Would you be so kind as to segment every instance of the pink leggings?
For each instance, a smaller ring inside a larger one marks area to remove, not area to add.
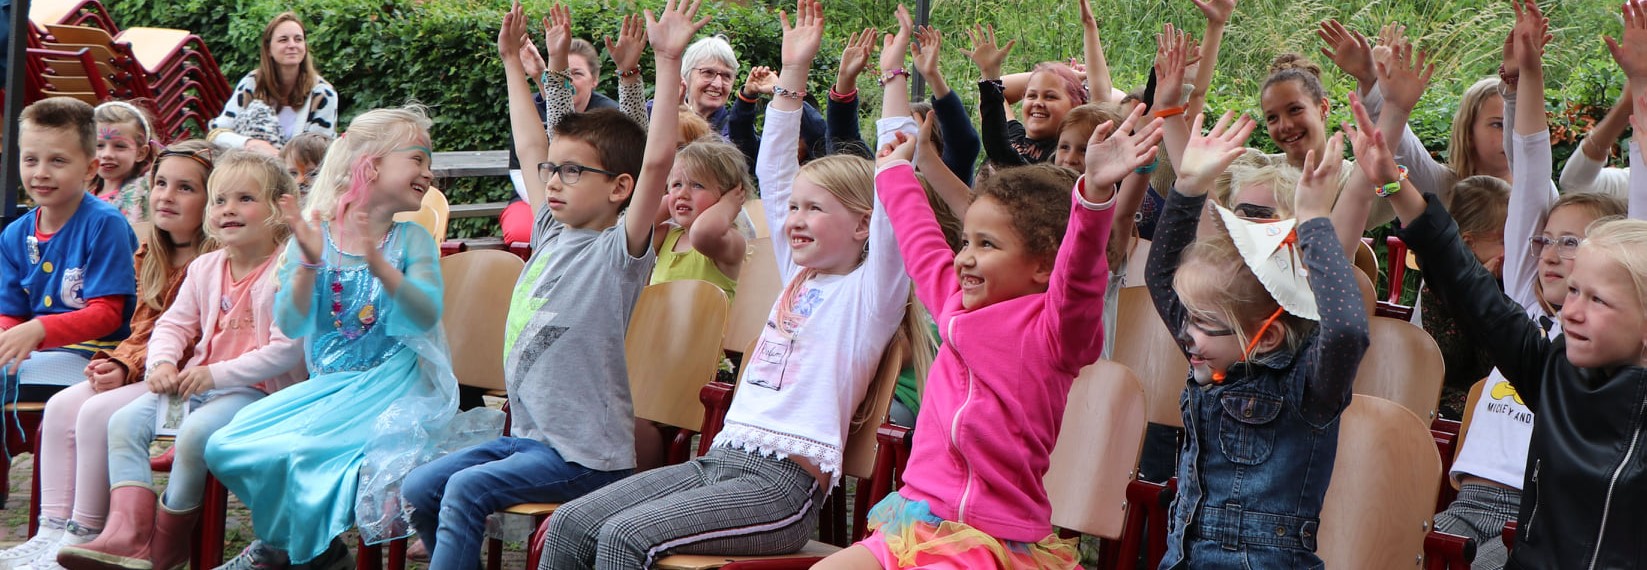
[[[114,413],[148,391],[146,383],[139,382],[100,393],[94,391],[89,382],[82,381],[56,394],[47,402],[42,432],[40,473],[34,474],[41,482],[41,515],[47,517],[71,519],[88,528],[99,529],[104,525],[109,506],[108,435],[109,419]]]

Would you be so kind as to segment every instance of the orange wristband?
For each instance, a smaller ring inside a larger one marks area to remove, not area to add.
[[[1153,112],[1152,116],[1156,118],[1167,118],[1184,114],[1187,109],[1183,106],[1176,106]]]

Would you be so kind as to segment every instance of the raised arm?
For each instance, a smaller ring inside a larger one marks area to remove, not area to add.
[[[1363,306],[1359,289],[1350,285],[1355,279],[1349,257],[1341,254],[1329,216],[1335,203],[1339,200],[1344,133],[1340,132],[1331,137],[1320,155],[1311,150],[1307,155],[1297,191],[1297,238],[1302,250],[1302,262],[1308,270],[1307,276],[1319,314],[1318,342],[1314,347],[1313,370],[1305,389],[1305,408],[1318,420],[1333,417],[1347,405],[1360,360],[1369,343],[1369,316]]]
[[[545,160],[549,143],[529,87],[520,55],[526,36],[525,18],[518,0],[505,15],[498,37],[498,48],[506,80],[511,130],[516,154],[519,158],[527,202],[532,209],[533,218],[537,219],[545,199],[545,182],[538,174],[537,164]],[[295,339],[302,336],[282,325],[284,332]]]
[[[964,184],[970,186],[974,176],[974,168],[982,146],[979,135],[958,95],[951,90],[941,71],[940,58],[943,41],[941,32],[929,26],[922,26],[916,30],[914,41],[911,46],[915,66],[932,90],[931,102],[940,135],[943,141],[942,160],[952,174]]]
[[[1207,19],[1207,26],[1202,36],[1200,52],[1200,63],[1186,107],[1186,116],[1193,116],[1201,113],[1215,71],[1222,38],[1225,28],[1236,7],[1236,0],[1192,0]]]
[[[649,121],[649,115],[647,111],[644,84],[639,64],[647,46],[647,38],[644,18],[638,14],[628,14],[623,17],[617,41],[608,35],[605,39],[606,48],[613,60],[615,67],[614,72],[618,79],[619,96],[618,103],[620,111],[638,124],[647,125]]]
[[[980,128],[982,132],[982,145],[989,160],[1003,166],[1013,166],[1029,164],[1011,145],[1012,135],[1008,128],[1007,102],[1001,81],[1001,66],[1015,44],[1015,40],[1010,40],[1003,46],[997,46],[993,27],[976,26],[968,32],[973,44],[973,50],[962,50],[979,68],[982,78],[979,83]]]
[[[1385,102],[1380,115],[1375,118],[1378,127],[1387,141],[1397,141],[1394,151],[1397,162],[1408,167],[1409,177],[1421,190],[1447,197],[1457,178],[1450,167],[1435,160],[1408,126],[1410,116],[1426,89],[1435,66],[1428,61],[1428,54],[1417,49],[1402,36],[1389,46],[1389,53],[1375,65],[1380,90]]]
[[[677,148],[679,113],[670,107],[652,112],[641,170],[624,220],[629,254],[633,257],[643,257],[651,247],[650,237]],[[648,38],[654,53],[656,78],[655,101],[670,102],[680,100],[682,86],[680,80],[681,56],[693,37],[709,20],[709,16],[697,17],[702,0],[668,0],[664,9],[655,16],[650,9],[645,12]]]
[[[1179,106],[1183,99],[1183,88],[1186,68],[1195,63],[1200,56],[1189,52],[1189,36],[1168,22],[1156,37],[1157,47],[1155,63],[1156,84],[1155,99],[1151,107],[1159,114],[1174,114],[1164,124],[1163,131],[1167,157],[1175,170],[1180,164],[1185,147],[1190,137],[1189,128],[1186,119],[1195,115],[1175,116],[1184,109]]]
[[[908,80],[911,74],[905,69],[907,56],[913,32],[913,22],[905,7],[901,3],[894,12],[899,25],[895,33],[884,34],[880,59],[883,92],[882,117],[905,117],[912,116],[908,92]]]
[[[783,30],[781,61],[782,65],[777,88],[783,89],[785,95],[775,96],[767,111],[756,171],[768,224],[774,231],[772,242],[782,281],[786,283],[794,276],[795,270],[787,240],[780,233],[787,215],[788,202],[799,165],[797,154],[800,134],[801,100],[812,61],[820,47],[823,30],[821,5],[812,0],[798,0],[793,27],[787,13],[780,11],[780,19]]]
[[[1537,10],[1536,5],[1524,6],[1517,0],[1517,22],[1512,31],[1513,48],[1506,51],[1513,54],[1518,75],[1514,99],[1527,103],[1515,105],[1510,145],[1505,150],[1515,158],[1512,164],[1512,187],[1505,225],[1504,290],[1527,311],[1538,312],[1544,309],[1536,288],[1539,262],[1528,240],[1538,233],[1542,218],[1558,198],[1550,182],[1553,172],[1549,133],[1544,108],[1544,81],[1542,65],[1543,35],[1547,22]]]
[[[855,145],[866,152],[866,157],[875,154],[863,140],[858,116],[859,104],[858,81],[872,57],[879,34],[875,28],[866,28],[860,32],[851,35],[842,53],[836,80],[830,91],[825,111],[827,129],[830,143],[834,149],[841,149],[848,145]]]
[[[1639,108],[1647,108],[1647,72],[1647,7],[1631,2],[1623,6],[1624,32],[1620,40],[1605,36],[1605,42],[1615,61],[1624,71],[1628,81],[1628,92],[1636,93],[1635,106]],[[1647,139],[1647,118],[1642,117],[1643,113],[1634,113],[1630,120],[1635,131],[1634,138],[1637,144],[1632,148],[1631,157],[1629,214],[1631,218],[1642,219],[1647,209],[1647,186],[1647,168],[1639,162],[1643,141]]]
[[[1364,95],[1370,93],[1378,79],[1375,73],[1371,42],[1358,31],[1350,29],[1335,19],[1330,19],[1320,23],[1316,34],[1326,45],[1320,49],[1321,54],[1330,60],[1341,70],[1356,80],[1358,85],[1357,91]]]
[[[1634,106],[1633,92],[1627,84],[1616,103],[1594,127],[1585,135],[1579,146],[1579,151],[1572,154],[1564,166],[1559,178],[1561,188],[1568,192],[1587,192],[1593,190],[1616,144],[1631,123]]]
[[[1089,94],[1094,101],[1109,101],[1113,83],[1110,70],[1105,57],[1098,26],[1090,4],[1091,0],[1076,0],[1080,8],[1083,36],[1083,53],[1085,60],[1086,82]],[[1230,1],[1233,5],[1233,0],[1213,0],[1217,1]],[[1196,0],[1199,6],[1200,1]]]

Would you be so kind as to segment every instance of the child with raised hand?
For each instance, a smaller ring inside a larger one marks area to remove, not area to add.
[[[443,285],[433,238],[417,224],[393,221],[393,214],[417,210],[430,183],[429,118],[417,106],[370,110],[351,121],[348,132],[330,147],[306,206],[300,211],[295,196],[283,196],[279,204],[293,235],[275,268],[280,286],[274,300],[274,323],[287,338],[302,338],[310,379],[243,407],[230,423],[211,435],[205,450],[206,465],[248,508],[259,540],[229,564],[276,563],[282,560],[330,569],[347,562],[349,549],[336,537],[356,526],[366,542],[374,544],[408,535],[400,486],[410,468],[433,459],[442,447],[463,445],[460,436],[497,428],[497,422],[478,409],[456,416],[456,386],[440,325]]]
[[[799,0],[792,27],[787,13],[780,13],[783,24],[782,68],[775,91],[780,93],[768,109],[758,171],[769,223],[783,232],[773,243],[784,288],[760,337],[759,346],[710,452],[688,463],[644,472],[560,507],[548,524],[542,569],[625,569],[644,568],[667,553],[774,555],[797,551],[812,537],[818,507],[840,478],[843,448],[885,346],[899,327],[919,326],[904,318],[909,287],[884,209],[874,205],[871,163],[855,156],[833,155],[799,166],[800,106],[810,65],[823,39],[823,12],[819,2]]]
[[[506,325],[504,370],[512,413],[511,434],[463,450],[417,468],[408,479],[405,492],[416,507],[411,519],[431,552],[431,568],[473,567],[479,556],[487,516],[501,508],[525,502],[569,502],[628,475],[636,465],[634,419],[624,355],[630,315],[654,266],[653,232],[676,153],[678,114],[664,107],[651,114],[648,133],[616,111],[602,110],[563,117],[551,142],[536,124],[516,55],[526,24],[518,2],[504,18],[497,42],[506,72],[515,147],[524,163],[538,166],[523,173],[537,214],[532,256],[516,285]],[[700,3],[670,3],[656,16],[646,11],[647,35],[655,56],[658,101],[678,101],[682,51],[709,18],[697,19]],[[644,154],[636,152],[634,141],[645,138]]]
[[[1448,302],[1476,344],[1486,347],[1516,397],[1538,416],[1528,441],[1515,544],[1508,557],[1508,568],[1549,568],[1578,565],[1599,568],[1634,567],[1647,553],[1639,538],[1646,531],[1638,514],[1647,503],[1638,456],[1645,435],[1640,419],[1644,398],[1642,366],[1647,365],[1646,345],[1647,283],[1647,221],[1608,219],[1592,222],[1579,241],[1545,244],[1543,250],[1571,258],[1559,315],[1562,332],[1553,339],[1527,309],[1498,292],[1496,282],[1460,239],[1456,226],[1434,196],[1423,195],[1409,182],[1400,180],[1396,165],[1379,138],[1367,141],[1362,161],[1374,181],[1398,184],[1399,190],[1388,196],[1404,227],[1399,235],[1416,254],[1434,293]],[[1647,12],[1637,3],[1624,4],[1623,41],[1607,41],[1636,93],[1647,87]],[[1515,41],[1534,40],[1535,29],[1520,32]],[[1521,82],[1528,82],[1529,67],[1523,66]]]
[[[109,496],[109,518],[102,534],[89,544],[64,547],[56,560],[69,569],[173,569],[188,562],[207,474],[203,453],[207,438],[245,406],[301,379],[302,347],[274,328],[273,311],[277,283],[268,272],[289,233],[276,205],[281,196],[296,196],[296,187],[275,158],[249,151],[231,151],[219,159],[206,185],[209,196],[205,228],[220,248],[192,261],[170,308],[160,317],[149,340],[146,389],[102,422],[110,434],[106,453],[97,453],[98,481]],[[193,410],[182,423],[175,443],[173,464],[163,498],[153,490],[149,456],[162,394],[189,400]],[[163,193],[175,145],[161,156],[153,197]]]
[[[572,37],[570,8],[556,3],[542,21],[547,59],[539,59],[535,47],[527,39],[517,52],[528,73],[541,69],[541,73],[533,76],[542,91],[546,134],[552,138],[555,126],[568,114],[586,112],[600,106],[591,107],[600,74],[600,62],[589,42]],[[617,40],[607,36],[605,43],[615,65],[614,75],[618,78],[619,96],[616,107],[638,125],[646,126],[648,118],[644,83],[640,73],[639,63],[647,44],[644,22],[640,15],[631,14],[623,16]],[[611,105],[610,100],[601,97],[605,105]]]
[[[1337,242],[1329,216],[1337,193],[1343,134],[1331,136],[1318,160],[1315,150],[1308,151],[1296,201],[1297,220],[1251,223],[1216,205],[1213,218],[1221,227],[1197,239],[1196,231],[1213,178],[1240,154],[1254,123],[1227,113],[1207,135],[1200,135],[1201,119],[1195,121],[1178,170],[1179,178],[1157,227],[1147,269],[1149,290],[1159,313],[1189,359],[1191,371],[1182,404],[1186,430],[1178,464],[1179,491],[1173,503],[1166,554],[1159,568],[1223,567],[1316,568],[1323,564],[1315,552],[1322,504],[1331,477],[1338,440],[1339,416],[1350,403],[1352,382],[1368,342],[1368,321],[1350,263]]]
[[[130,334],[129,322],[137,301],[133,257],[138,241],[121,212],[85,190],[96,172],[94,108],[71,98],[53,97],[29,105],[21,114],[18,157],[22,184],[36,207],[0,232],[0,352],[0,400],[43,402],[55,393],[86,378],[89,359],[100,351],[112,349]],[[5,459],[17,450],[5,450]]]
[[[46,404],[40,449],[41,530],[33,540],[0,553],[0,563],[15,567],[25,566],[52,567],[59,546],[84,542],[103,530],[108,509],[106,445],[109,416],[143,393],[146,351],[155,322],[176,296],[188,263],[199,254],[215,247],[201,228],[206,202],[205,181],[211,170],[213,149],[207,142],[195,140],[179,142],[161,153],[147,207],[154,215],[147,243],[136,250],[134,268],[138,278],[136,305],[130,323],[131,335],[111,350],[97,352],[75,377],[83,380],[55,394]]]
[[[1087,90],[1073,70],[1063,63],[1038,64],[1031,73],[1023,100],[1023,122],[1011,118],[1000,68],[1016,43],[1015,38],[1002,45],[997,43],[993,26],[986,27],[979,25],[970,30],[973,50],[962,50],[979,68],[982,78],[979,82],[980,128],[982,132],[982,145],[988,161],[1000,168],[1045,162],[1053,158],[1058,136],[1058,128],[1065,113],[1070,109],[1088,102]]]
[[[97,176],[93,190],[97,196],[117,207],[130,223],[135,224],[149,220],[147,208],[148,170],[155,161],[156,145],[150,121],[146,112],[126,101],[110,101],[97,106],[94,111],[98,131],[96,148]]]
[[[941,155],[943,162],[954,176],[969,187],[973,184],[977,159],[982,149],[982,144],[978,133],[972,123],[965,106],[958,94],[951,90],[941,71],[940,59],[943,40],[940,30],[923,25],[914,31],[914,40],[910,45],[913,63],[932,93],[930,100],[933,115],[937,118],[935,128],[942,140]]]
[[[1051,508],[1042,483],[1070,388],[1079,369],[1096,360],[1101,352],[1103,299],[1107,280],[1105,252],[1118,182],[1155,158],[1161,120],[1138,125],[1144,109],[1137,107],[1121,125],[1105,122],[1090,137],[1084,176],[1078,181],[1068,169],[1043,165],[1002,170],[984,182],[965,214],[960,252],[948,248],[909,161],[922,139],[901,128],[897,147],[883,151],[876,182],[877,192],[887,206],[903,257],[921,303],[936,316],[946,344],[928,375],[904,486],[869,512],[871,536],[822,562],[817,568],[999,567],[1004,568],[1075,568],[1078,557],[1073,544],[1051,533]],[[889,112],[880,129],[888,131],[909,120]]]

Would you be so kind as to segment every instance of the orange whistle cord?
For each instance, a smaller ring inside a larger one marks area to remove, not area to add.
[[[1242,359],[1238,362],[1247,360],[1248,356],[1255,347],[1263,335],[1267,330],[1284,312],[1284,308],[1279,308],[1266,319],[1257,334],[1255,334],[1243,351]],[[1226,371],[1219,370],[1213,372],[1212,379],[1215,384],[1220,384],[1225,381],[1227,376]]]

